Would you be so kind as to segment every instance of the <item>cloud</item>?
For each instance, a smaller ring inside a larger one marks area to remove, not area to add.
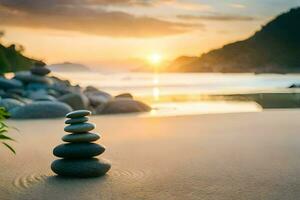
[[[178,15],[177,18],[187,20],[205,20],[222,21],[252,21],[256,19],[256,18],[251,16],[233,15],[223,15],[218,14],[214,15]]]
[[[103,36],[116,37],[153,37],[180,34],[193,30],[195,27],[200,28],[197,24],[173,22],[145,16],[135,16],[125,12],[109,11],[105,10],[105,6],[118,4],[129,5],[137,5],[150,3],[154,3],[157,1],[117,0],[13,0],[0,0],[0,25],[34,28],[44,28],[83,32],[81,33],[95,34]],[[163,0],[167,2],[171,0]]]
[[[235,8],[242,9],[246,8],[246,6],[242,4],[232,3],[234,4],[229,4],[229,6]]]
[[[205,4],[197,2],[192,2],[184,1],[186,2],[181,1],[171,0],[163,0],[165,1],[160,1],[161,6],[162,5],[164,4],[170,7],[173,7],[180,10],[197,11],[209,11],[213,9],[211,5],[207,4]]]

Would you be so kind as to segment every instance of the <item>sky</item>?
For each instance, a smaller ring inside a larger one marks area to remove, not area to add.
[[[13,43],[22,44],[25,48],[25,54],[33,58],[42,59],[49,64],[69,61],[97,66],[101,65],[114,67],[129,66],[138,63],[151,62],[151,58],[159,58],[166,61],[172,60],[179,56],[185,55],[190,56],[198,56],[212,49],[221,47],[227,43],[244,39],[250,36],[264,24],[279,14],[300,5],[300,0],[174,0],[0,0],[0,30],[5,30],[5,35],[0,41],[6,45]]]

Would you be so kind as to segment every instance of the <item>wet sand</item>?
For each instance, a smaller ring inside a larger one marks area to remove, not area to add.
[[[0,148],[1,161],[0,168],[0,200],[20,199],[33,200],[52,200],[91,199],[104,200],[108,199],[121,200],[160,199],[164,200],[171,199],[211,199],[215,200],[250,199],[298,199],[300,195],[300,110],[271,110],[255,113],[213,114],[207,115],[168,117],[137,117],[133,115],[125,116],[103,116],[91,117],[91,121],[97,124],[96,131],[101,134],[101,138],[98,142],[105,145],[107,149],[102,156],[112,162],[112,168],[106,176],[100,178],[86,179],[68,179],[55,176],[50,169],[50,164],[55,158],[52,154],[52,149],[58,144],[62,143],[61,139],[63,135],[64,119],[48,120],[9,121],[9,125],[16,127],[20,132],[10,131],[10,134],[19,141],[13,144],[17,152],[16,157],[3,147]]]

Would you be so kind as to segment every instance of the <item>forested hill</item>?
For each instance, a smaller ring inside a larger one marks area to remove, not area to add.
[[[186,72],[244,72],[267,73],[287,73],[300,72],[300,6],[280,15],[270,22],[268,23],[252,36],[245,40],[228,44],[219,49],[213,50],[198,57],[181,57],[177,59],[168,67],[167,71]]]
[[[11,45],[7,47],[3,46],[5,45],[0,44],[0,74],[2,74],[8,72],[13,72],[23,70],[27,70],[31,68],[34,64],[42,65],[46,64],[41,61],[35,60],[22,55],[22,48],[18,49],[18,46],[14,45]]]

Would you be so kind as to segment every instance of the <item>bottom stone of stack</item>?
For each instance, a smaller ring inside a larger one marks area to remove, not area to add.
[[[104,175],[110,170],[111,166],[108,162],[102,159],[93,158],[89,158],[87,159],[60,159],[56,160],[52,163],[51,168],[55,173],[61,176],[74,177],[84,178],[93,177],[103,176]]]

